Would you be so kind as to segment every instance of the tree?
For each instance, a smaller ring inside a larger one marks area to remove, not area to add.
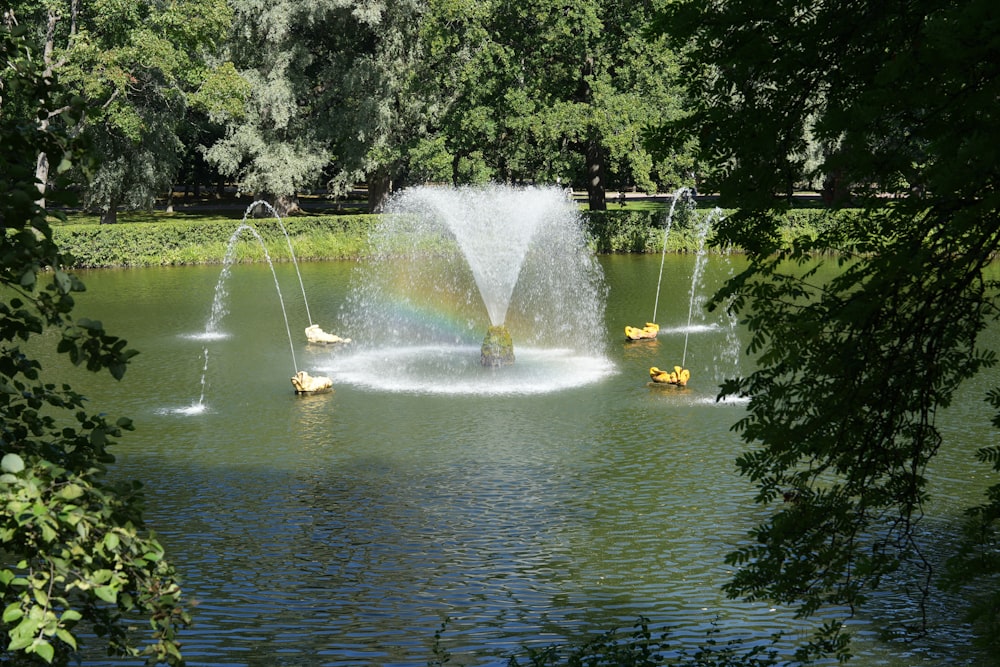
[[[620,0],[591,0],[573,5],[548,1],[531,5],[504,1],[418,0],[391,3],[348,0],[325,0],[313,3],[277,2],[262,12],[257,3],[237,2],[237,28],[231,46],[233,59],[251,85],[246,118],[228,122],[227,137],[207,150],[209,159],[252,191],[290,197],[324,177],[328,194],[338,196],[362,180],[368,183],[370,211],[380,211],[391,189],[404,182],[448,179],[454,182],[580,180],[585,170],[591,170],[592,207],[602,208],[608,177],[655,191],[655,180],[674,181],[688,177],[676,168],[685,160],[673,157],[654,164],[642,141],[651,119],[678,111],[680,98],[675,59],[662,39],[647,40],[641,32],[658,0],[631,3]]]
[[[323,92],[321,121],[330,133],[337,156],[329,186],[336,192],[342,192],[358,181],[367,180],[370,212],[381,212],[392,190],[407,175],[410,151],[424,135],[443,92],[421,83],[430,79],[420,34],[429,3],[425,0],[400,0],[390,3],[367,0],[352,3],[351,11],[338,13],[326,28],[345,37],[330,45],[328,62],[321,78],[331,84]]]
[[[718,230],[716,242],[746,248],[751,264],[714,296],[715,305],[727,304],[743,317],[752,335],[747,352],[757,355],[758,371],[726,383],[721,394],[749,396],[748,414],[735,425],[749,449],[737,460],[740,471],[758,487],[757,501],[771,510],[728,561],[739,568],[726,589],[731,596],[795,604],[804,617],[824,606],[852,610],[862,606],[872,591],[914,583],[929,596],[934,572],[918,526],[927,497],[926,466],[947,442],[935,419],[965,379],[995,363],[995,352],[979,348],[979,333],[998,315],[996,286],[984,272],[1000,248],[1000,163],[995,152],[1000,143],[1000,40],[995,29],[1000,11],[990,0],[920,0],[906,3],[733,0],[718,3],[680,2],[669,6],[656,25],[690,49],[685,67],[694,102],[694,116],[667,129],[666,135],[698,137],[701,158],[713,164],[722,205],[739,207]],[[841,177],[862,209],[851,221],[783,248],[777,244],[777,222],[786,203],[776,197],[799,166],[807,130],[830,148],[818,169]],[[979,545],[978,557],[993,559],[993,571],[976,573],[996,624],[996,534],[1000,487],[995,487],[973,517],[988,541]],[[849,652],[844,627],[831,621],[802,650],[802,656]],[[1000,448],[984,444],[979,457],[996,471],[1000,466]],[[816,267],[826,261],[839,267],[835,279],[820,282]]]
[[[65,180],[74,159],[81,160],[80,146],[54,127],[39,123],[52,109],[64,109],[69,121],[78,122],[87,108],[55,85],[20,34],[0,26],[0,177],[0,281],[3,297],[0,301],[0,595],[2,600],[0,663],[69,665],[85,635],[103,636],[112,655],[146,655],[150,661],[180,664],[175,632],[188,620],[180,605],[180,587],[157,539],[143,530],[140,486],[106,481],[105,469],[114,459],[109,450],[113,439],[132,428],[130,421],[87,412],[83,397],[67,385],[44,380],[41,363],[30,355],[46,332],[54,332],[57,349],[73,363],[120,378],[134,353],[124,341],[106,333],[99,321],[72,318],[73,294],[83,290],[82,282],[64,269],[68,262],[53,242],[46,210],[38,206],[42,185],[35,179],[36,155],[46,153],[56,170],[53,202],[69,204]],[[137,612],[149,617],[152,640],[143,648],[134,647],[131,628]],[[29,119],[8,112],[8,99],[35,101],[39,112]]]
[[[503,1],[473,3],[444,0],[433,3],[424,36],[438,87],[452,92],[439,125],[444,150],[452,154],[457,181],[462,161],[478,155],[497,179],[512,181],[527,179],[584,181],[591,209],[606,208],[604,193],[609,183],[634,184],[647,191],[657,191],[656,181],[671,182],[687,176],[671,172],[677,161],[667,156],[655,167],[643,139],[653,120],[679,113],[681,97],[675,56],[661,37],[650,39],[643,31],[659,1],[590,0],[573,4],[551,1],[528,4]]]
[[[135,3],[17,0],[10,12],[10,21],[31,27],[36,48],[41,55],[47,77],[57,73],[64,84],[95,103],[72,131],[87,134],[95,150],[102,156],[92,172],[76,174],[85,189],[85,205],[102,211],[102,222],[114,222],[119,206],[134,208],[151,207],[155,197],[172,187],[184,147],[177,134],[193,97],[211,78],[228,73],[224,67],[218,70],[206,64],[211,51],[228,28],[231,13],[225,0],[180,0],[168,3],[146,2]],[[41,184],[48,182],[49,157],[39,154],[36,175]],[[66,109],[50,109],[42,124],[64,120]]]
[[[500,129],[507,113],[501,94],[507,86],[506,69],[503,65],[506,55],[501,45],[490,37],[492,4],[475,0],[432,1],[421,29],[420,39],[423,45],[427,76],[418,78],[427,88],[437,91],[438,109],[426,137],[419,138],[409,154],[409,167],[414,177],[426,181],[450,182],[454,185],[484,183],[497,178],[497,168],[509,160],[504,151],[517,148],[517,142],[505,142],[506,135]]]
[[[242,188],[274,202],[279,212],[286,213],[297,209],[297,192],[324,184],[330,196],[342,195],[360,181],[368,180],[371,211],[380,210],[395,178],[403,174],[410,136],[421,124],[410,115],[430,102],[411,95],[410,83],[419,71],[417,33],[424,3],[418,0],[391,3],[330,0],[308,3],[279,1],[262,10],[257,2],[236,1],[235,29],[229,48],[234,61],[250,87],[243,115],[226,119],[226,137],[208,148],[206,157],[222,171],[238,180]]]
[[[240,189],[268,201],[283,215],[298,210],[298,192],[320,183],[323,172],[332,158],[329,145],[316,125],[317,70],[322,66],[322,53],[312,51],[311,37],[322,33],[326,13],[345,7],[347,0],[328,0],[308,4],[284,0],[269,3],[264,7],[250,0],[234,0],[233,22],[225,54],[246,83],[239,95],[246,104],[217,109],[212,118],[225,126],[225,137],[206,147],[205,158],[222,173],[238,182]]]

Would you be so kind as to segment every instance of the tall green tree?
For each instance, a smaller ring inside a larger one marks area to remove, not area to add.
[[[29,28],[47,75],[56,74],[66,86],[94,102],[86,116],[77,120],[73,132],[86,134],[102,159],[93,166],[93,171],[76,175],[85,189],[85,204],[102,212],[102,222],[114,222],[119,207],[138,208],[151,207],[155,197],[171,188],[184,148],[178,133],[194,97],[212,79],[229,73],[210,64],[215,46],[227,32],[231,16],[226,0],[174,0],[170,2],[82,2],[78,0],[14,0],[7,21]],[[48,181],[49,157],[42,153],[37,160],[37,178],[43,185]],[[42,124],[66,121],[65,109],[50,109]]]
[[[321,0],[309,3],[281,1],[262,6],[253,0],[236,0],[235,30],[229,47],[232,58],[250,86],[243,114],[226,119],[226,137],[207,148],[207,159],[239,182],[242,189],[273,201],[280,213],[296,210],[299,191],[325,186],[331,196],[343,195],[359,182],[368,182],[371,210],[380,210],[394,181],[404,174],[411,135],[420,129],[419,114],[431,101],[413,95],[412,82],[420,72],[418,33],[424,2],[420,0],[387,3],[368,0]]]
[[[731,596],[794,604],[805,617],[822,608],[859,609],[876,590],[909,585],[930,595],[935,573],[919,523],[928,499],[927,466],[942,448],[950,446],[937,421],[964,380],[995,363],[995,352],[980,348],[980,333],[998,317],[997,285],[985,273],[1000,248],[1000,105],[1000,7],[989,0],[919,0],[904,3],[779,0],[725,0],[711,3],[684,1],[670,5],[657,26],[690,52],[685,68],[696,110],[689,122],[672,126],[663,136],[697,136],[702,159],[712,164],[722,204],[739,208],[717,231],[716,243],[732,243],[748,250],[751,265],[721,290],[714,303],[728,304],[742,316],[752,336],[747,351],[757,357],[758,371],[726,383],[722,394],[749,397],[748,414],[735,425],[749,449],[737,460],[740,471],[758,487],[757,500],[771,511],[728,560],[738,569],[726,589]],[[862,214],[784,248],[777,244],[777,226],[789,175],[799,170],[808,133],[830,148],[817,168],[842,180]],[[994,567],[975,570],[989,623],[996,626],[998,486],[972,515],[981,541],[965,554]],[[801,651],[802,657],[849,653],[844,626],[832,620]],[[984,442],[979,456],[987,467],[1000,470],[999,448]],[[818,281],[816,265],[833,262],[838,270],[832,281]]]
[[[452,156],[454,180],[461,179],[461,167],[474,155],[496,179],[512,181],[530,179],[584,182],[591,209],[606,208],[605,192],[608,186],[633,184],[647,191],[656,191],[658,182],[680,185],[677,161],[668,155],[656,166],[643,142],[654,121],[680,113],[683,98],[676,58],[662,36],[650,38],[644,31],[660,1],[589,0],[571,4],[546,0],[529,4],[502,0],[482,3],[436,0],[424,34],[438,87],[450,91],[440,125],[440,149]]]
[[[261,8],[257,2],[237,1],[237,29],[232,45],[233,58],[252,87],[247,117],[228,124],[227,137],[209,148],[208,158],[252,191],[291,197],[300,189],[315,186],[321,176],[331,195],[341,194],[360,181],[368,184],[370,210],[379,211],[391,189],[407,182],[430,180],[474,181],[585,180],[590,184],[593,208],[602,208],[609,175],[618,184],[631,183],[653,192],[657,181],[672,184],[686,176],[675,156],[654,164],[642,141],[652,119],[679,112],[681,98],[675,58],[661,38],[648,40],[642,32],[659,0],[632,3],[619,0],[590,0],[572,5],[548,2],[529,4],[504,1],[420,0],[386,3],[369,0],[328,0],[312,3],[277,2]]]
[[[282,215],[299,210],[298,193],[321,183],[323,174],[332,159],[330,146],[317,124],[316,100],[320,93],[317,71],[323,67],[323,50],[316,47],[316,38],[324,35],[324,27],[331,12],[339,11],[349,4],[348,0],[323,0],[307,3],[284,0],[262,3],[252,0],[233,0],[234,16],[225,55],[246,83],[239,95],[246,103],[218,109],[213,118],[225,126],[224,137],[206,147],[205,158],[222,173],[237,182],[239,189],[271,202]]]
[[[85,288],[80,280],[65,270],[69,262],[54,244],[47,211],[38,205],[42,184],[35,178],[36,156],[44,152],[55,166],[53,201],[61,205],[72,203],[65,180],[74,160],[81,161],[79,134],[74,142],[56,127],[38,125],[53,109],[63,109],[69,120],[80,121],[87,107],[56,86],[45,66],[21,35],[0,26],[0,206],[0,324],[0,631],[0,663],[16,665],[73,664],[83,641],[103,641],[112,655],[146,656],[150,662],[182,663],[175,634],[188,619],[180,604],[180,588],[160,542],[143,528],[141,491],[138,483],[113,483],[106,478],[114,438],[131,429],[131,421],[89,412],[83,397],[67,385],[55,382],[33,355],[39,345],[54,344],[64,360],[121,378],[134,351],[126,348],[126,342],[107,333],[99,321],[73,317],[74,295]],[[21,113],[8,113],[10,100],[34,100],[38,113],[26,119]],[[148,617],[150,636],[138,647],[133,628],[138,614]]]
[[[409,154],[427,131],[430,120],[435,116],[443,91],[423,84],[430,79],[420,31],[428,11],[428,0],[399,0],[389,3],[378,0],[364,0],[350,3],[350,11],[337,14],[326,28],[341,37],[330,45],[327,66],[320,76],[324,86],[319,121],[328,132],[337,156],[328,184],[334,192],[342,192],[358,181],[367,181],[370,212],[383,210],[390,192],[409,176]]]

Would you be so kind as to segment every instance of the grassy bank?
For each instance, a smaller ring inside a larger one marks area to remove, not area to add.
[[[212,264],[223,263],[230,239],[240,226],[242,217],[207,211],[196,215],[142,213],[122,216],[119,225],[101,225],[91,220],[80,222],[79,218],[54,226],[55,241],[73,257],[77,268],[96,268]],[[287,217],[280,222],[274,217],[249,220],[252,229],[242,231],[233,256],[237,262],[264,262],[265,256],[256,232],[273,262],[289,261],[291,257],[282,224],[287,232],[296,258],[302,261],[364,258],[371,253],[367,240],[369,232],[378,222],[379,216],[363,214],[335,215],[315,215]],[[601,212],[582,211],[585,228],[594,251],[601,254],[662,252],[666,210],[662,207],[631,207]],[[667,252],[691,252],[697,249],[696,218],[676,212],[667,241]],[[819,229],[828,214],[821,209],[797,209],[789,212],[785,228],[788,236]],[[708,215],[707,209],[700,209],[696,215]]]

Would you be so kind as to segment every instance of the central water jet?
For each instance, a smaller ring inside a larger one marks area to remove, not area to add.
[[[587,243],[578,211],[557,188],[492,186],[484,187],[415,187],[395,195],[370,239],[375,258],[356,273],[343,312],[343,325],[360,344],[356,353],[336,357],[336,374],[345,380],[386,389],[456,393],[524,393],[578,385],[606,375],[610,365],[604,356],[604,289],[602,271]],[[503,373],[475,374],[465,361],[472,354],[479,369],[505,368]],[[519,350],[514,364],[514,339]]]
[[[505,321],[511,298],[529,248],[539,227],[552,213],[552,201],[543,190],[492,191],[468,188],[460,189],[418,188],[406,192],[397,202],[400,215],[419,215],[429,225],[419,230],[424,233],[433,233],[433,227],[439,223],[453,238],[468,265],[488,314],[490,323],[481,350],[481,361],[484,366],[494,368],[512,364],[514,360],[512,337]],[[498,192],[504,197],[504,205],[497,201]]]

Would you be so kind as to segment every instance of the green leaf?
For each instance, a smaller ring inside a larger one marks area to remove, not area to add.
[[[43,607],[49,607],[49,599],[47,594],[43,588],[36,588],[34,592],[34,596],[37,603]]]
[[[106,602],[111,603],[115,603],[117,599],[117,592],[114,586],[100,586],[93,589],[94,590],[95,595]]]
[[[113,551],[117,549],[120,543],[119,537],[114,533],[108,533],[103,540],[105,548],[111,551]]]
[[[23,616],[20,601],[9,604],[5,609],[2,618],[4,622],[9,624],[12,623]]]
[[[15,474],[24,470],[25,464],[22,458],[17,453],[7,453],[0,461],[0,468],[6,472]]]
[[[60,489],[57,496],[66,500],[74,500],[83,495],[84,491],[82,487],[75,483],[70,483]]]
[[[112,571],[107,569],[101,569],[93,572],[91,576],[93,583],[97,584],[101,584],[105,583],[110,580],[112,575]]]
[[[102,322],[98,320],[92,320],[88,318],[80,318],[77,322],[78,326],[89,331],[93,335],[100,335],[104,331]]]
[[[21,622],[10,631],[10,635],[12,640],[8,647],[11,651],[23,649],[31,645],[40,625],[40,619],[34,618],[30,614],[22,618]]]
[[[69,275],[62,271],[56,270],[54,273],[54,282],[62,293],[67,293],[71,291],[72,282]]]
[[[77,644],[74,635],[67,630],[63,628],[58,628],[56,631],[56,636],[61,640],[70,646],[75,650],[77,649]]]
[[[41,527],[42,537],[45,542],[50,543],[56,539],[58,535],[57,531],[54,530],[48,522],[42,522]]]
[[[51,663],[54,657],[54,648],[47,640],[40,638],[36,638],[35,642],[31,650],[48,663]]]
[[[70,623],[78,621],[82,619],[82,615],[74,609],[66,609],[63,613],[60,619],[60,623]]]

